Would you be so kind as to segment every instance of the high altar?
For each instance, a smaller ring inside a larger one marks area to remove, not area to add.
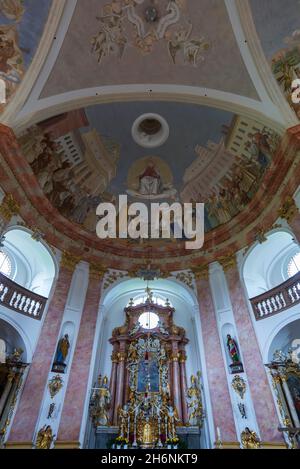
[[[190,387],[188,387],[186,372],[186,354],[185,347],[188,342],[184,329],[174,324],[173,317],[175,311],[167,300],[164,307],[153,302],[151,291],[147,289],[148,296],[145,302],[136,306],[132,302],[124,309],[126,320],[123,326],[114,329],[110,342],[113,347],[110,386],[107,378],[99,377],[98,384],[94,387],[91,399],[90,413],[96,432],[96,445],[101,448],[110,435],[116,437],[113,446],[118,447],[162,448],[164,447],[175,448],[184,441],[185,446],[195,449],[200,448],[200,434],[204,416],[201,391],[200,374],[191,377]]]

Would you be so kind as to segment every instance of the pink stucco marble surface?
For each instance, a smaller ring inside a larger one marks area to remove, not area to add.
[[[258,424],[260,431],[262,441],[267,442],[282,441],[282,436],[278,431],[279,421],[277,415],[273,398],[260,351],[243,290],[237,267],[235,266],[226,272],[226,274],[235,321],[238,333],[239,341],[244,361],[244,365],[247,375]]]
[[[73,360],[62,413],[58,436],[58,441],[79,441],[80,431],[87,389],[96,325],[101,293],[102,281],[98,278],[90,277],[82,316]]]
[[[215,428],[219,426],[223,442],[236,442],[237,438],[234,421],[227,381],[224,365],[214,309],[209,282],[205,279],[197,280],[198,299],[199,303],[206,362],[210,395],[212,406],[214,423]]]
[[[300,213],[298,213],[289,223],[292,229],[294,234],[298,241],[299,243],[300,241]]]
[[[9,442],[28,442],[33,440],[34,432],[45,387],[55,351],[62,319],[72,278],[72,272],[61,266],[55,290],[48,309],[46,317],[43,324],[37,345],[17,410],[9,437]]]

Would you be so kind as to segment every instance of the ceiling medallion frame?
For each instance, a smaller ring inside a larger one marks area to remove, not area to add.
[[[132,129],[132,136],[135,142],[140,146],[144,148],[156,148],[161,146],[168,140],[170,133],[169,126],[167,122],[163,117],[158,114],[152,113],[146,113],[138,117],[133,124]],[[151,122],[155,123],[156,120],[157,124],[157,131],[155,132],[151,131],[147,132],[147,122]]]

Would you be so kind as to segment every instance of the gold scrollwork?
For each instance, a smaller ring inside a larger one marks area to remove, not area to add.
[[[15,200],[12,194],[7,194],[4,198],[0,206],[0,214],[5,221],[9,222],[13,216],[18,214],[20,210],[20,206],[19,205]]]
[[[292,221],[298,212],[298,210],[294,198],[290,196],[285,199],[285,200],[283,204],[278,211],[278,214],[280,218],[284,219],[288,222]]]
[[[241,376],[236,375],[232,381],[232,387],[235,391],[240,397],[243,400],[246,392],[246,383],[243,378],[239,377]]]

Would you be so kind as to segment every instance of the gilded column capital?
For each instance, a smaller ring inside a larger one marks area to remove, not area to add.
[[[91,263],[89,266],[89,274],[90,278],[96,279],[99,280],[103,278],[106,272],[106,268],[101,265],[102,264]]]
[[[172,354],[171,352],[170,358],[172,362],[178,362],[180,358],[180,354],[177,352],[173,352]]]
[[[180,351],[179,354],[179,362],[181,363],[185,363],[187,359],[187,356],[185,351]]]
[[[126,352],[118,352],[117,354],[117,358],[119,363],[124,362],[125,362],[126,358]]]
[[[111,359],[113,363],[118,363],[119,359],[118,358],[118,352],[114,351],[111,356]]]
[[[0,206],[0,214],[5,221],[9,222],[13,216],[18,214],[20,210],[20,206],[19,205],[15,200],[12,194],[7,194],[4,198]]]
[[[223,268],[224,272],[226,272],[233,268],[237,267],[237,262],[236,255],[235,253],[227,256],[222,257],[218,259],[217,259]]]
[[[209,267],[208,265],[204,265],[204,266],[195,267],[191,269],[197,281],[198,280],[208,280],[209,276]]]
[[[280,218],[284,219],[288,222],[292,221],[297,214],[299,212],[294,199],[290,196],[285,199],[285,200],[283,204],[278,211],[278,214]]]
[[[61,261],[60,265],[68,270],[73,271],[74,271],[76,266],[80,261],[81,259],[78,257],[73,255],[66,251],[64,251],[62,255]]]

